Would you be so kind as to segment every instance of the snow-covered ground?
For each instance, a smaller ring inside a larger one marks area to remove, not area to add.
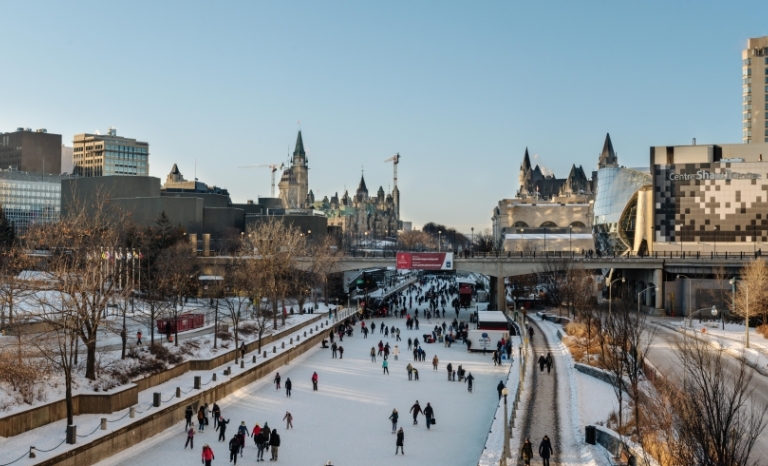
[[[267,422],[281,434],[280,463],[298,465],[320,465],[331,459],[334,465],[391,465],[394,456],[395,440],[388,417],[397,408],[405,434],[405,455],[396,459],[399,463],[419,465],[476,465],[499,402],[496,389],[499,380],[506,379],[510,366],[493,366],[489,355],[467,352],[460,343],[449,348],[440,343],[423,345],[427,355],[426,361],[414,363],[412,353],[407,350],[407,338],[420,337],[429,327],[423,322],[420,330],[406,331],[404,318],[372,319],[377,325],[377,332],[364,339],[357,330],[352,338],[346,337],[341,344],[345,348],[344,359],[332,359],[329,349],[315,349],[280,370],[283,381],[290,377],[294,386],[291,398],[274,388],[271,375],[219,401],[224,417],[231,420],[228,439],[236,432],[233,427],[244,421],[249,428]],[[208,429],[195,437],[195,450],[183,449],[186,437],[182,418],[178,425],[99,464],[103,466],[116,465],[184,464],[199,460],[202,444],[211,445],[220,463],[227,460],[226,442],[217,442],[218,433]],[[383,374],[380,357],[372,363],[368,352],[380,339],[402,349],[399,360],[389,359],[390,376]],[[447,381],[446,365],[450,361],[455,368],[460,364],[475,376],[475,393],[469,393],[465,383]],[[409,410],[417,399],[423,407],[430,402],[435,410],[436,425],[430,430],[426,429],[424,417],[420,415],[418,425],[413,425]],[[378,333],[381,322],[401,328],[401,343]],[[420,381],[408,381],[405,367],[410,362],[419,369]],[[247,443],[244,461],[254,463],[256,450],[250,438]],[[285,432],[282,419],[287,410],[293,414],[295,428]],[[319,392],[312,392],[310,377],[315,370],[319,375]],[[440,360],[438,372],[432,372],[431,359],[436,354]],[[460,316],[466,322],[469,314],[465,309]]]

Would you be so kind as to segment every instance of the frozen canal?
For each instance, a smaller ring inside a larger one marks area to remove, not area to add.
[[[262,426],[266,422],[282,436],[278,463],[304,466],[323,465],[330,459],[334,466],[389,465],[394,463],[416,465],[476,465],[498,403],[496,387],[500,379],[505,379],[509,366],[494,367],[490,354],[467,353],[464,345],[456,344],[447,349],[442,343],[422,345],[427,354],[425,362],[414,363],[412,352],[407,351],[407,338],[420,336],[442,319],[428,323],[420,318],[420,330],[406,331],[404,318],[372,319],[377,325],[376,332],[364,339],[357,326],[353,337],[345,337],[341,344],[345,350],[343,359],[331,359],[331,349],[316,348],[280,370],[283,382],[289,377],[293,384],[292,396],[287,398],[284,390],[277,391],[272,381],[274,374],[219,401],[224,418],[231,420],[227,432],[227,442],[217,442],[218,434],[211,426],[194,437],[195,450],[183,449],[186,438],[183,419],[179,419],[178,425],[99,464],[128,466],[199,464],[202,446],[208,443],[217,456],[213,464],[227,464],[229,460],[227,444],[242,420],[251,431],[257,422]],[[399,361],[389,358],[390,375],[383,375],[381,356],[372,364],[369,352],[381,340],[400,347]],[[460,364],[475,376],[475,392],[468,393],[466,383],[447,382],[446,366],[450,361],[455,368]],[[418,417],[418,425],[414,425],[409,410],[417,399],[424,408],[428,402],[434,407],[436,424],[427,432],[423,415]],[[405,435],[404,455],[395,456],[395,439],[388,418],[394,408],[398,410]],[[401,343],[378,333],[381,322],[401,328]],[[255,464],[257,450],[251,438],[247,440],[242,464]],[[408,381],[405,367],[410,362],[419,369],[420,381]],[[293,414],[295,428],[286,432],[282,419],[287,410]],[[315,370],[319,376],[319,391],[313,393],[310,378]],[[436,353],[439,359],[439,370],[433,373],[431,360]],[[468,312],[462,310],[461,319],[468,321]]]

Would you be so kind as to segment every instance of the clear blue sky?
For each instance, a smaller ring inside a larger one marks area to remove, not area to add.
[[[402,157],[399,172],[403,219],[418,225],[434,220],[467,232],[490,227],[491,212],[499,199],[512,197],[518,187],[517,176],[525,146],[559,176],[565,176],[572,162],[592,171],[606,132],[610,132],[622,165],[647,166],[649,146],[669,144],[741,142],[741,51],[749,37],[768,35],[768,2],[385,2],[363,1],[333,2],[245,1],[3,2],[0,9],[0,132],[22,127],[43,128],[61,134],[70,146],[73,134],[118,127],[118,134],[150,142],[151,175],[164,178],[174,162],[191,179],[196,158],[198,179],[228,188],[236,203],[270,194],[269,170],[237,170],[240,165],[285,161],[294,144],[300,120],[310,164],[310,187],[318,198],[357,189],[362,165],[369,191],[392,183],[392,166],[383,161],[398,151]]]

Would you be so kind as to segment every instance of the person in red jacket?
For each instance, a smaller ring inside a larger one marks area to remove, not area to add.
[[[312,377],[311,379],[313,386],[313,391],[317,391],[318,389],[318,376],[317,372],[314,372]]]
[[[209,445],[205,444],[202,449],[202,459],[203,461],[205,466],[211,466],[212,462],[212,460],[216,458],[215,457],[213,452]]]
[[[259,443],[257,441],[257,437],[261,431],[262,430],[259,424],[257,423],[253,429],[252,431],[252,435],[251,435],[254,440],[255,443]]]

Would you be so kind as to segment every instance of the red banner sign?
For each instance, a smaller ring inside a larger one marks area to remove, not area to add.
[[[453,270],[453,252],[439,253],[421,253],[397,252],[397,269],[418,270]]]

